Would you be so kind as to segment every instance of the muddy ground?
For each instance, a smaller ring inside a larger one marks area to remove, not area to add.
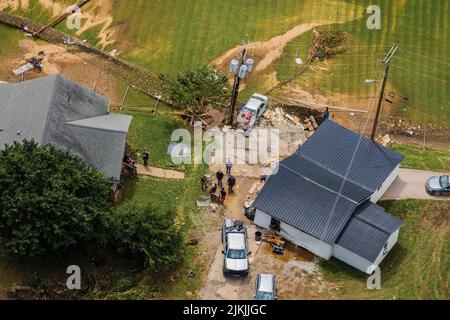
[[[4,81],[12,83],[22,81],[22,77],[12,75],[11,71],[26,62],[25,60],[38,55],[40,51],[44,51],[43,69],[41,73],[32,71],[24,74],[24,80],[29,80],[42,77],[47,75],[60,73],[72,80],[89,88],[95,88],[95,91],[109,98],[112,106],[120,105],[122,100],[121,85],[114,73],[117,72],[117,67],[114,63],[95,55],[83,52],[74,47],[51,44],[41,41],[34,41],[24,35],[24,38],[18,42],[18,53],[10,56],[3,60],[0,66],[0,81]]]
[[[259,179],[238,176],[238,171],[231,172],[237,177],[238,184],[235,193],[228,196],[223,207],[213,214],[216,223],[214,230],[210,231],[200,242],[203,265],[209,267],[204,275],[203,286],[196,294],[198,298],[211,300],[220,299],[228,300],[233,299],[253,299],[254,282],[258,273],[271,273],[277,276],[278,299],[317,299],[326,296],[333,297],[333,286],[325,282],[317,266],[319,261],[317,257],[303,249],[288,245],[283,255],[278,255],[272,252],[272,246],[268,242],[255,242],[255,233],[257,229],[253,222],[247,219],[244,215],[243,205],[252,186]],[[251,251],[250,260],[250,274],[244,278],[224,277],[222,270],[223,264],[223,259],[221,239],[221,224],[224,218],[230,218],[244,220],[248,227],[249,245]]]

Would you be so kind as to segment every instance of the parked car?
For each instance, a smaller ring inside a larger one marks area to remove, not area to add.
[[[276,292],[276,279],[274,275],[270,274],[260,274],[256,277],[255,284],[255,292],[254,296],[255,300],[273,300],[277,299]]]
[[[449,195],[450,197],[450,175],[443,175],[441,176],[435,176],[428,179],[425,186],[427,192],[431,195],[437,196],[444,195]]]
[[[252,96],[246,104],[240,108],[237,120],[238,127],[243,128],[246,136],[250,134],[252,128],[255,126],[257,119],[264,115],[268,108],[269,104],[269,100],[266,96],[256,93],[252,95]]]
[[[225,219],[222,231],[222,236],[224,260],[223,271],[224,275],[240,276],[244,276],[248,275],[249,269],[249,261],[248,257],[250,254],[248,247],[247,234],[246,228],[243,222],[238,220],[236,221],[229,219]]]

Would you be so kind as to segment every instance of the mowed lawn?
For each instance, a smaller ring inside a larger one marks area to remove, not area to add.
[[[381,275],[381,290],[367,290],[367,275],[335,259],[320,263],[320,268],[324,275],[324,279],[335,288],[334,293],[337,298],[348,299],[450,299],[449,288],[450,252],[450,201],[404,200],[406,201],[388,201],[379,203],[390,213],[403,220],[405,224],[400,231],[398,242],[380,265]]]
[[[402,144],[400,145],[394,145],[392,149],[404,155],[406,157],[402,162],[401,166],[405,168],[428,170],[440,171],[445,172],[450,172],[450,151],[444,150],[438,150],[426,148],[425,150],[419,147],[411,145]]]
[[[236,47],[243,41],[255,41],[266,40],[283,33],[302,23],[316,21],[324,21],[339,22],[346,21],[347,16],[337,15],[335,10],[344,8],[348,11],[354,9],[354,5],[343,1],[283,0],[249,0],[245,1],[235,0],[176,0],[154,1],[123,1],[116,1],[113,11],[114,25],[123,26],[123,31],[119,37],[118,44],[128,44],[125,57],[129,60],[150,68],[159,73],[173,74],[187,67],[202,63],[208,63],[229,49]]]
[[[352,13],[357,14],[359,10],[365,10],[370,4],[379,5],[381,12],[381,30],[369,30],[366,25],[369,14],[362,12],[364,18],[356,18],[356,20],[331,27],[344,30],[351,34],[354,43],[345,54],[324,62],[315,62],[307,72],[298,79],[296,83],[299,88],[315,94],[321,94],[327,96],[335,94],[342,95],[342,102],[353,103],[358,102],[368,105],[369,97],[378,94],[378,83],[367,85],[365,79],[382,79],[383,65],[376,68],[377,60],[383,57],[392,44],[396,43],[400,46],[391,63],[387,95],[393,104],[385,103],[385,112],[420,122],[432,122],[446,126],[450,126],[450,106],[448,96],[450,89],[450,55],[449,40],[450,2],[442,0],[433,1],[419,0],[398,1],[384,0],[360,0],[356,1],[346,0],[360,6]],[[312,36],[311,32],[292,41],[283,54],[283,59],[265,74],[266,80],[273,71],[277,71],[277,79],[281,81],[291,76],[295,66],[294,59],[297,53],[305,60]],[[270,86],[271,82],[258,80],[260,88]],[[346,11],[342,10],[335,13],[339,15],[352,14]]]
[[[22,33],[18,32],[0,24],[0,59],[3,59],[7,57],[20,51],[19,45],[18,41],[23,38]]]
[[[128,136],[128,142],[134,153],[136,153],[138,162],[142,163],[142,155],[145,150],[149,151],[150,155],[150,165],[153,166],[165,168],[174,168],[174,167],[171,157],[167,153],[168,146],[171,142],[171,134],[177,129],[184,128],[183,122],[178,120],[172,115],[161,112],[155,115],[145,110],[140,111],[126,111],[126,114],[131,115],[133,118]]]
[[[263,41],[284,33],[301,23],[321,21],[333,28],[343,29],[352,35],[354,42],[351,49],[344,55],[325,62],[317,62],[296,82],[300,89],[323,95],[338,94],[342,104],[360,103],[366,106],[369,96],[374,94],[377,84],[366,85],[363,80],[381,77],[381,68],[375,73],[376,62],[394,42],[401,46],[393,59],[388,88],[389,94],[394,103],[385,107],[387,112],[421,122],[432,122],[448,126],[450,122],[450,108],[448,94],[450,87],[449,31],[450,3],[444,0],[332,0],[249,0],[244,2],[237,0],[195,0],[135,1],[117,0],[112,7],[113,27],[121,27],[116,44],[105,49],[119,48],[124,58],[159,73],[172,74],[196,64],[207,63],[243,41]],[[283,52],[282,58],[264,72],[249,78],[243,99],[254,91],[265,91],[277,82],[288,78],[295,69],[294,60],[297,54],[305,59],[311,39],[311,33],[307,33],[290,42]],[[366,10],[369,5],[378,5],[381,10],[381,30],[368,30],[366,23],[368,16]],[[49,13],[41,8],[38,1],[30,1],[30,11],[18,13],[42,21],[49,20]],[[95,36],[100,30],[98,25],[81,36],[95,45],[98,41]],[[54,0],[66,4],[68,0]]]

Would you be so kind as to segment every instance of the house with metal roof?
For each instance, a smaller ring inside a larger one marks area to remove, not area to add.
[[[61,149],[66,150],[78,156],[87,163],[94,166],[106,176],[119,180],[121,174],[122,162],[129,126],[131,122],[131,116],[108,113],[109,105],[108,99],[60,75],[53,75],[41,78],[18,83],[0,83],[0,150],[4,148],[6,144],[12,144],[16,141],[33,140],[42,145],[50,143]]]
[[[396,178],[403,156],[386,147],[380,145],[360,134],[345,128],[327,119],[310,138],[291,156],[280,162],[277,173],[270,176],[253,204],[256,209],[255,224],[260,227],[273,230],[291,242],[306,249],[327,260],[333,256],[360,270],[369,274],[375,269],[395,244],[397,240],[402,221],[390,215],[382,208],[375,204]]]

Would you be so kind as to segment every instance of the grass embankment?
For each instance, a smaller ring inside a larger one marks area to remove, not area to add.
[[[402,144],[400,145],[394,145],[392,149],[404,155],[405,159],[402,161],[401,166],[405,168],[439,171],[446,172],[450,172],[450,151],[442,150],[430,149],[428,148],[424,149],[413,145]]]
[[[324,279],[337,288],[335,292],[336,297],[344,299],[450,299],[449,288],[450,253],[450,201],[445,201],[407,200],[403,201],[387,201],[379,203],[390,213],[403,220],[405,224],[400,231],[398,242],[380,265],[381,273],[381,290],[368,290],[366,285],[367,275],[335,259],[320,263],[320,268],[324,275]]]
[[[446,126],[450,126],[450,111],[447,94],[450,88],[450,75],[447,70],[449,63],[449,39],[448,35],[449,3],[445,1],[431,1],[415,0],[401,1],[379,0],[345,0],[355,5],[355,10],[349,11],[343,7],[337,8],[336,15],[349,16],[350,22],[329,27],[346,30],[353,37],[354,43],[346,53],[324,62],[314,62],[307,72],[296,81],[296,86],[311,93],[327,96],[334,95],[343,103],[350,105],[357,103],[367,105],[369,97],[374,94],[374,84],[366,85],[364,79],[374,79],[374,75],[377,59],[382,58],[393,43],[399,44],[399,48],[392,60],[388,86],[388,92],[394,104],[386,104],[384,112],[401,116],[408,119],[423,123],[430,122]],[[312,35],[310,32],[292,41],[284,50],[283,57],[264,75],[265,79],[257,79],[261,91],[268,85],[272,85],[275,80],[267,81],[272,72],[276,72],[276,80],[281,81],[291,76],[295,65],[294,60],[297,50],[304,60],[307,55]],[[381,10],[381,30],[368,30],[366,23],[369,16],[365,11],[369,5],[378,5]],[[382,78],[382,65],[378,70],[375,80]]]
[[[0,24],[0,61],[6,58],[10,55],[14,54],[20,51],[18,41],[23,38],[23,34],[15,30]]]
[[[334,94],[341,103],[351,105],[358,103],[366,106],[368,97],[373,94],[374,85],[366,85],[363,80],[373,78],[377,59],[383,56],[392,43],[397,43],[401,46],[392,61],[388,89],[394,93],[393,104],[383,112],[399,114],[404,118],[421,122],[432,122],[448,126],[450,122],[447,94],[450,88],[450,75],[444,66],[448,65],[449,40],[448,34],[449,6],[448,1],[400,0],[341,0],[331,1],[304,0],[266,1],[254,0],[244,1],[201,0],[179,1],[174,0],[134,2],[122,0],[114,2],[111,14],[113,18],[112,27],[120,27],[116,43],[107,49],[120,48],[123,58],[159,73],[171,74],[196,64],[210,62],[242,41],[265,41],[282,34],[302,23],[313,22],[323,22],[327,27],[343,29],[352,35],[355,42],[347,53],[325,62],[316,62],[295,84],[302,90],[327,96]],[[293,40],[285,47],[282,58],[262,73],[247,78],[247,88],[241,98],[245,98],[254,91],[264,91],[276,83],[291,76],[296,67],[294,61],[296,54],[305,59],[311,40],[311,31]],[[28,11],[20,10],[20,14],[44,22],[50,20],[50,13],[41,7],[38,1],[32,0]],[[381,30],[371,30],[366,27],[369,14],[365,11],[369,5],[378,5],[381,10]],[[98,43],[96,36],[100,31],[100,25],[85,32],[81,37],[94,45]],[[54,2],[67,4],[67,0],[59,0]],[[64,31],[65,25],[61,24],[58,28]],[[377,79],[382,78],[379,71]],[[406,96],[408,100],[399,97]]]

